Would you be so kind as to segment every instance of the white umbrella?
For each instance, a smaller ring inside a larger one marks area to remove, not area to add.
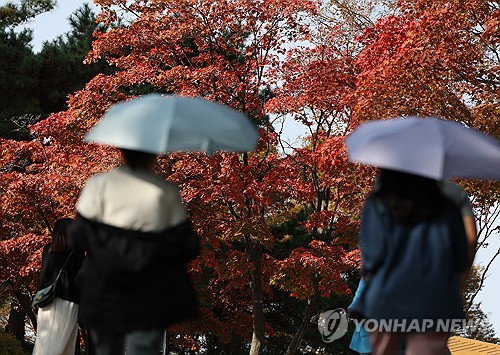
[[[414,174],[440,180],[445,178],[456,177],[490,179],[500,180],[500,145],[497,140],[478,131],[464,126],[458,123],[432,117],[420,117],[412,116],[410,117],[368,122],[362,124],[346,137],[345,141],[351,161]]]
[[[85,141],[108,144],[116,147],[158,154],[177,151],[205,151],[209,153],[216,151],[235,151],[240,152],[253,150],[258,140],[258,133],[250,121],[241,113],[226,106],[208,101],[204,99],[169,95],[150,94],[127,101],[112,105],[103,118],[85,137]]]

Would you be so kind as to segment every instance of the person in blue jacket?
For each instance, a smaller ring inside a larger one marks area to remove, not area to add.
[[[368,198],[363,209],[360,237],[360,245],[362,253],[363,275],[366,287],[360,300],[350,307],[351,311],[363,315],[367,318],[378,322],[399,320],[399,324],[417,324],[417,331],[387,331],[383,329],[375,329],[370,335],[372,353],[388,355],[397,353],[403,341],[406,341],[406,354],[441,354],[445,352],[449,331],[439,331],[435,328],[425,328],[426,321],[435,325],[440,321],[464,319],[460,280],[470,267],[467,246],[467,239],[461,214],[457,206],[443,194],[437,181],[416,175],[381,169],[378,181],[379,186]]]

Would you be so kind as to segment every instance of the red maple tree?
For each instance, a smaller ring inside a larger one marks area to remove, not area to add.
[[[103,58],[116,69],[113,74],[96,76],[80,91],[69,96],[69,110],[55,114],[32,127],[32,142],[0,141],[0,161],[0,255],[0,282],[8,282],[10,292],[35,324],[35,317],[25,297],[35,290],[42,248],[57,217],[74,216],[74,203],[87,177],[118,165],[122,160],[114,148],[82,143],[83,134],[93,126],[112,103],[145,93],[156,92],[205,97],[242,111],[259,127],[261,136],[256,151],[246,154],[170,154],[159,159],[156,172],[178,184],[195,226],[202,239],[202,255],[189,266],[200,297],[202,319],[170,329],[181,346],[196,349],[203,345],[197,334],[211,334],[227,344],[239,338],[251,343],[251,353],[258,354],[276,331],[264,316],[276,300],[277,288],[304,303],[302,324],[289,335],[288,354],[298,350],[319,298],[350,293],[343,276],[360,266],[357,239],[359,212],[375,171],[348,163],[343,137],[361,121],[413,114],[437,115],[465,123],[499,137],[497,94],[499,11],[488,1],[397,1],[397,11],[373,23],[352,2],[347,8],[330,3],[326,8],[337,9],[346,16],[327,18],[319,2],[298,0],[250,1],[238,0],[201,3],[197,1],[149,1],[96,0],[103,10],[98,19],[109,26],[107,32],[98,32],[87,61]],[[491,233],[499,195],[498,182],[459,181],[472,196],[477,208],[484,244]],[[309,130],[301,147],[287,146],[271,123],[282,116],[302,122]]]

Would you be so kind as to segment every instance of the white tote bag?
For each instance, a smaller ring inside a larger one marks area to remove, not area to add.
[[[73,355],[74,353],[78,330],[78,304],[56,297],[54,301],[49,305],[38,310],[37,331],[33,355]]]

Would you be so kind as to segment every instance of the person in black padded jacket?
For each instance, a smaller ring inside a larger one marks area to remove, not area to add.
[[[163,342],[164,329],[173,324],[199,316],[195,291],[186,269],[186,263],[198,255],[198,238],[193,230],[177,187],[151,172],[156,160],[156,155],[136,151],[122,150],[126,164],[109,171],[92,177],[85,185],[76,204],[77,216],[69,231],[72,242],[87,251],[86,267],[82,279],[82,295],[80,307],[80,319],[87,326],[96,354],[103,355],[127,354],[157,354]]]

